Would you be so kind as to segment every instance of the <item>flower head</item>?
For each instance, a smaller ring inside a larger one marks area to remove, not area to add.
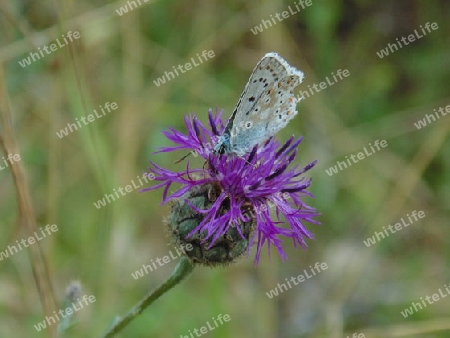
[[[255,263],[259,261],[262,247],[267,243],[269,254],[271,246],[275,247],[283,260],[287,258],[282,246],[282,237],[292,238],[294,246],[306,247],[306,238],[314,238],[305,226],[305,222],[321,224],[313,218],[319,215],[314,208],[308,206],[302,200],[303,195],[312,196],[307,190],[311,183],[311,179],[307,179],[302,175],[315,165],[314,161],[302,168],[297,165],[290,167],[297,154],[297,148],[303,137],[296,139],[292,137],[282,146],[272,137],[260,146],[255,146],[249,154],[242,157],[231,154],[217,154],[212,149],[225,128],[221,115],[222,111],[215,114],[209,111],[209,129],[195,117],[186,116],[185,121],[188,131],[186,135],[174,129],[163,132],[166,137],[178,145],[171,147],[164,147],[158,152],[168,152],[184,149],[190,150],[195,157],[199,155],[207,161],[203,169],[191,169],[188,161],[185,170],[178,172],[167,170],[150,161],[151,165],[149,169],[155,174],[155,179],[159,184],[141,191],[147,191],[164,187],[163,204],[173,200],[181,200],[188,205],[191,211],[201,216],[195,226],[191,228],[186,237],[192,237],[200,233],[202,241],[207,243],[207,248],[211,248],[232,230],[238,233],[244,239],[249,239],[248,248],[256,241],[256,250]],[[208,187],[207,194],[214,193],[209,199],[210,203],[195,204],[186,196],[192,196],[192,191],[200,191],[202,187]],[[243,229],[242,224],[248,224],[255,223],[250,236],[247,228]],[[182,186],[169,194],[169,190],[174,182]],[[275,211],[271,217],[271,209]]]

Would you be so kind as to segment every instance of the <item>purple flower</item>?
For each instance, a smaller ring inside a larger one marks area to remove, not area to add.
[[[188,131],[187,135],[171,128],[163,134],[177,145],[172,147],[164,147],[158,152],[170,152],[176,150],[188,150],[195,156],[199,155],[207,161],[203,169],[191,169],[188,161],[185,170],[178,172],[167,170],[150,161],[151,165],[149,169],[154,173],[159,184],[141,191],[147,191],[164,187],[162,204],[181,198],[194,188],[208,184],[218,185],[220,193],[215,199],[211,208],[205,211],[186,201],[193,210],[203,216],[202,220],[188,236],[201,232],[205,233],[204,241],[209,241],[211,246],[233,226],[242,235],[239,225],[254,219],[257,225],[251,237],[249,248],[256,240],[257,244],[255,263],[259,262],[262,247],[267,243],[269,255],[271,246],[275,247],[283,260],[287,258],[282,246],[282,237],[292,238],[294,246],[306,247],[306,238],[313,238],[312,233],[307,230],[304,223],[321,224],[313,218],[319,215],[315,210],[304,203],[301,198],[305,195],[314,197],[307,189],[311,183],[311,179],[307,179],[302,175],[315,165],[316,160],[301,169],[298,165],[288,167],[297,155],[297,148],[303,137],[296,139],[292,137],[282,146],[273,138],[266,141],[263,145],[257,146],[244,158],[231,154],[216,154],[212,151],[219,135],[223,133],[225,127],[221,117],[222,111],[214,113],[210,110],[208,115],[210,128],[205,127],[196,117],[185,116],[185,121]],[[169,194],[169,190],[174,182],[182,186]],[[275,212],[274,221],[271,216],[272,208]],[[220,212],[225,204],[227,212]],[[286,222],[288,226],[281,226]]]

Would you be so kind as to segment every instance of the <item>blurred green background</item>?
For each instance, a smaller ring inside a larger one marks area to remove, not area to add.
[[[0,133],[6,141],[8,110],[21,160],[12,166],[23,166],[26,180],[19,178],[17,186],[29,191],[34,210],[23,208],[9,168],[0,171],[0,251],[28,236],[34,220],[36,228],[56,223],[59,230],[41,241],[42,253],[36,244],[0,261],[0,337],[51,337],[51,331],[37,332],[33,326],[44,319],[44,308],[56,310],[63,308],[64,292],[71,280],[80,280],[84,294],[96,296],[96,301],[76,314],[77,323],[64,337],[99,337],[115,315],[123,314],[149,290],[164,281],[176,265],[176,260],[136,280],[130,274],[171,250],[162,219],[169,213],[169,206],[160,206],[162,191],[139,193],[136,189],[99,210],[93,203],[142,175],[150,159],[167,168],[181,168],[186,163],[172,164],[185,153],[151,154],[160,147],[170,145],[160,132],[170,127],[185,131],[183,115],[194,112],[206,123],[208,108],[224,109],[224,116],[229,117],[254,66],[266,52],[275,51],[305,73],[306,80],[296,90],[304,90],[340,69],[347,69],[351,75],[298,104],[299,114],[277,137],[282,142],[292,134],[305,136],[300,148],[300,165],[318,159],[318,164],[310,173],[315,199],[304,200],[322,213],[320,226],[307,226],[315,235],[307,250],[294,249],[288,241],[284,242],[290,260],[283,263],[274,251],[270,260],[265,251],[258,266],[253,266],[253,253],[229,268],[197,268],[189,278],[167,294],[129,325],[118,337],[181,337],[221,314],[229,314],[231,321],[204,335],[211,337],[346,337],[361,333],[368,337],[450,337],[450,297],[439,300],[405,319],[399,312],[450,282],[449,214],[450,184],[450,119],[447,115],[419,130],[413,125],[435,109],[450,105],[450,5],[448,1],[337,1],[312,1],[312,5],[255,35],[251,29],[294,5],[294,1],[148,1],[120,16],[117,11],[128,2],[80,1],[15,1],[0,3],[0,61],[5,74],[2,78]],[[367,248],[362,241],[415,210],[424,210],[425,218]],[[388,147],[330,177],[325,170],[377,140],[387,140]],[[327,262],[328,269],[270,300],[266,292],[318,262]],[[214,50],[215,57],[158,87],[152,81],[205,50]],[[108,102],[116,102],[119,108],[61,139],[55,133]],[[49,45],[69,31],[78,31],[81,38],[22,68],[18,62],[45,45]],[[429,22],[436,22],[439,28],[382,59],[376,53]],[[32,268],[42,284],[38,289]]]

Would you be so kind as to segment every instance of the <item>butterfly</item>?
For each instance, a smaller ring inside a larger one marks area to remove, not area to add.
[[[296,105],[301,99],[295,97],[293,91],[303,80],[304,76],[302,72],[291,66],[277,53],[272,52],[266,54],[258,63],[254,69],[227,124],[223,133],[219,138],[213,149],[213,154],[235,154],[240,157],[247,153],[256,145],[275,135],[278,131],[284,128],[297,113]]]

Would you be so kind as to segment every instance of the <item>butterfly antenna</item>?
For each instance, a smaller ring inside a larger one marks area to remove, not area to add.
[[[190,151],[189,153],[180,159],[174,162],[174,164],[178,164],[179,163],[185,159],[192,154],[191,153]]]

